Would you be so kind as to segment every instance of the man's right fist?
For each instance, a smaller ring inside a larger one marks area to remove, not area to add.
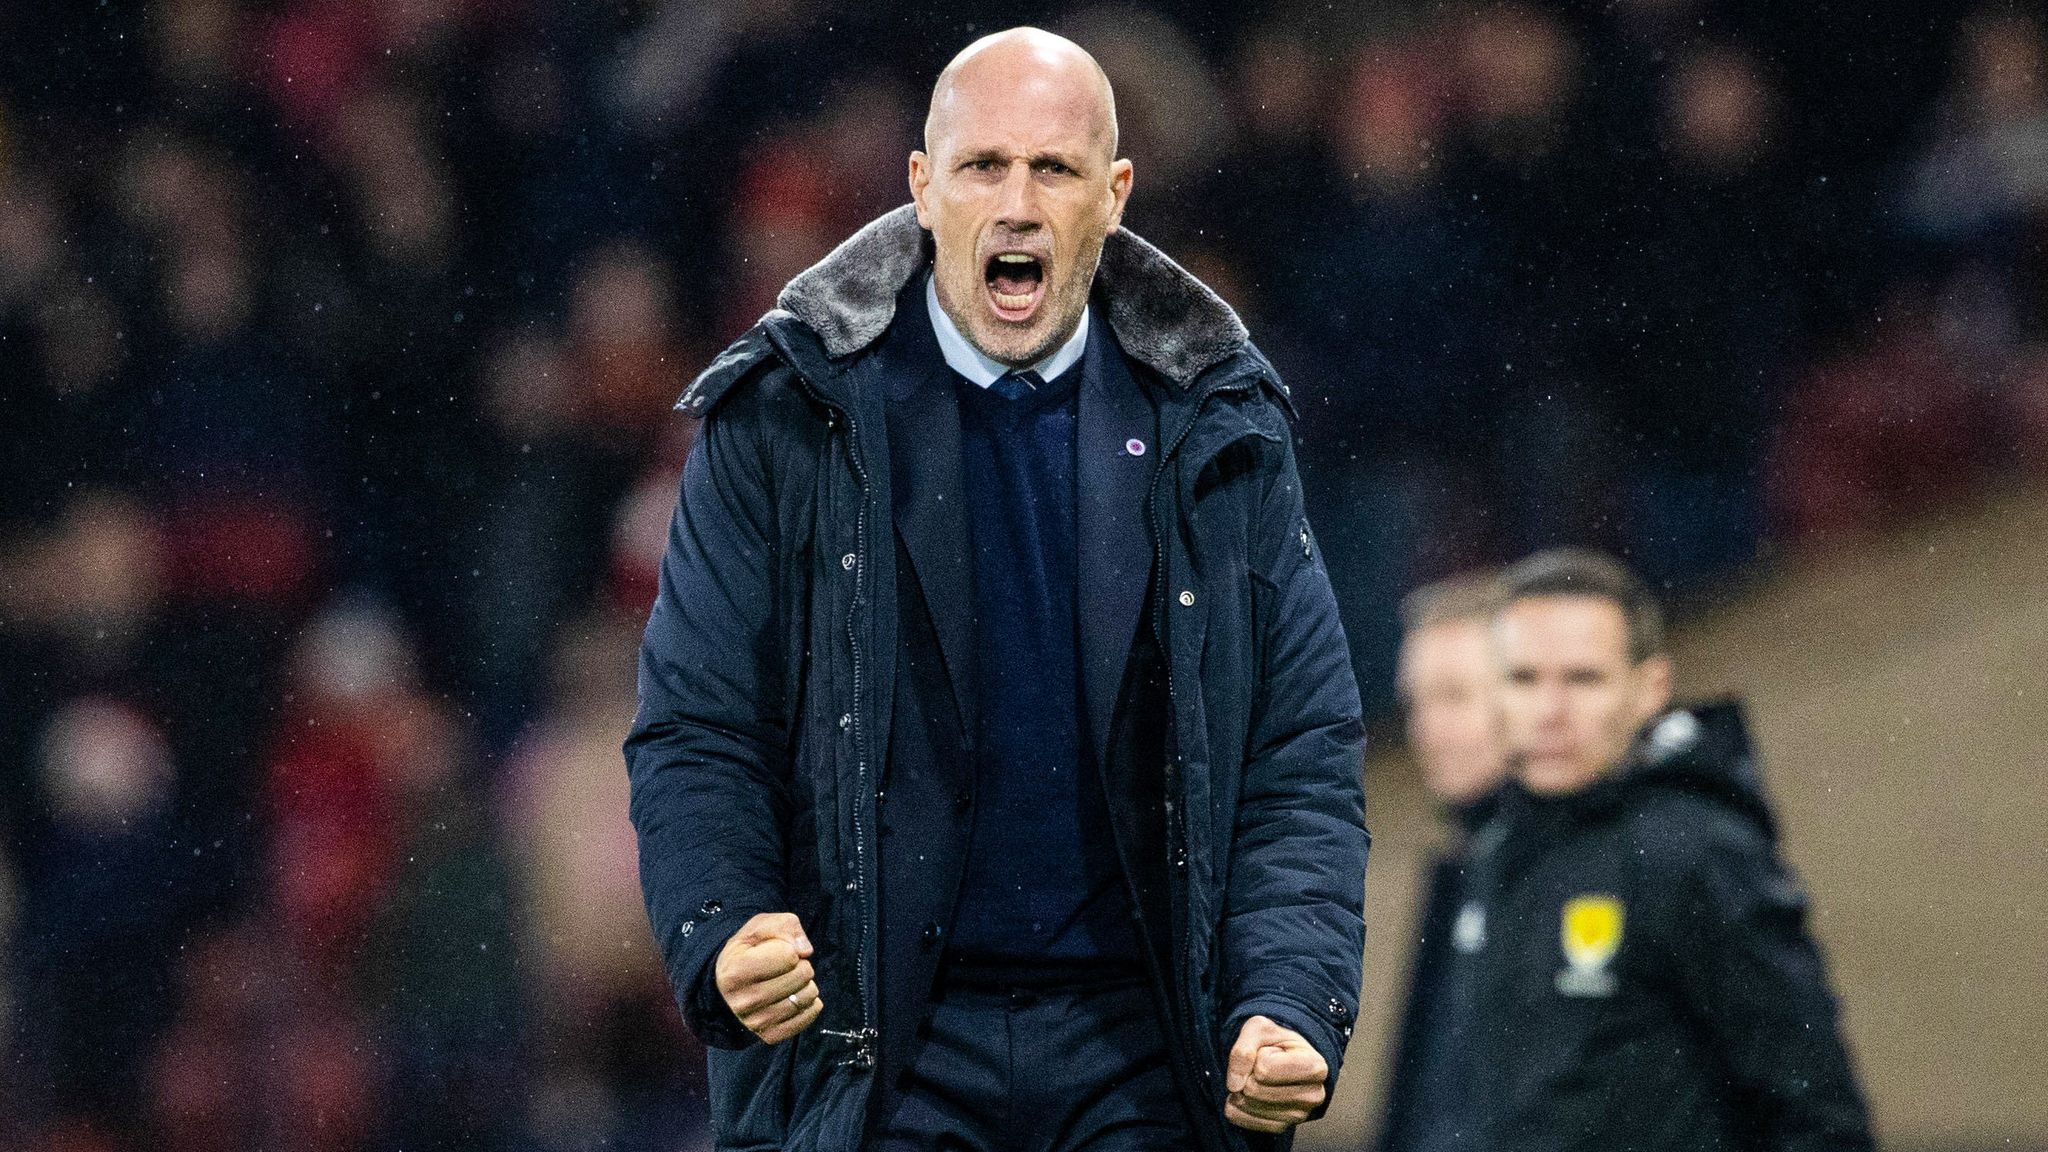
[[[725,943],[715,963],[716,984],[723,999],[743,1025],[766,1044],[777,1044],[796,1035],[819,1018],[823,1006],[809,958],[813,950],[796,915],[789,913],[764,913],[753,916]]]

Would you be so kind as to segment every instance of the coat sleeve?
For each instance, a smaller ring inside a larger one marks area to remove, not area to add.
[[[772,495],[757,410],[760,388],[745,388],[707,421],[687,458],[654,603],[639,657],[639,709],[624,747],[643,892],[653,931],[684,1018],[705,1044],[740,1048],[754,1041],[716,991],[711,965],[724,942],[754,914],[789,909],[783,890],[785,817],[788,807],[789,743],[776,590]]]
[[[1755,1133],[1750,1146],[1777,1152],[1872,1149],[1873,1145],[1867,1114],[1838,1025],[1837,1010],[1819,949],[1806,930],[1806,897],[1761,833],[1717,838],[1686,872],[1680,906],[1685,911],[1673,968],[1692,1013],[1709,1031]]]
[[[1254,530],[1252,575],[1259,598],[1260,681],[1254,690],[1247,755],[1225,898],[1221,948],[1234,986],[1222,990],[1226,1049],[1251,1015],[1263,1015],[1303,1035],[1328,1061],[1332,1091],[1356,1016],[1364,941],[1364,879],[1370,839],[1364,823],[1363,740],[1360,699],[1331,587],[1306,517],[1291,439],[1282,432],[1282,468],[1262,504]]]

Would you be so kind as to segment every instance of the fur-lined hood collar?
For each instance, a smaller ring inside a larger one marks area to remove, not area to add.
[[[1181,386],[1246,346],[1247,330],[1234,311],[1208,287],[1152,245],[1122,227],[1106,238],[1097,272],[1096,295],[1106,306],[1107,318],[1125,352]],[[892,320],[898,294],[932,261],[930,236],[917,222],[914,205],[904,205],[863,227],[815,265],[793,279],[779,295],[778,304],[813,330],[834,359],[859,350],[881,337]]]
[[[702,417],[720,396],[786,339],[777,333],[799,323],[830,360],[841,360],[879,340],[892,321],[899,293],[928,266],[933,256],[930,236],[917,222],[914,205],[904,205],[869,223],[784,287],[773,310],[708,366],[681,396],[676,407]],[[1207,370],[1245,354],[1284,399],[1287,389],[1249,339],[1246,328],[1232,309],[1207,286],[1151,244],[1122,227],[1105,239],[1093,294],[1123,351],[1183,390]]]

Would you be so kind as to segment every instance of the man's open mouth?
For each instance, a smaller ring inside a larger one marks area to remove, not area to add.
[[[991,256],[984,269],[993,309],[1002,320],[1022,323],[1032,316],[1044,293],[1044,268],[1038,256],[1020,252],[1002,252]]]

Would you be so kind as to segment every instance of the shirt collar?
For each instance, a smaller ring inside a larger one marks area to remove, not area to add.
[[[928,313],[944,358],[953,370],[985,389],[1012,369],[985,355],[966,339],[940,305],[932,277],[927,275],[925,296]],[[1086,306],[1072,335],[1049,355],[1029,368],[1043,380],[1050,382],[1076,363],[1085,352],[1090,324],[1090,308]]]

